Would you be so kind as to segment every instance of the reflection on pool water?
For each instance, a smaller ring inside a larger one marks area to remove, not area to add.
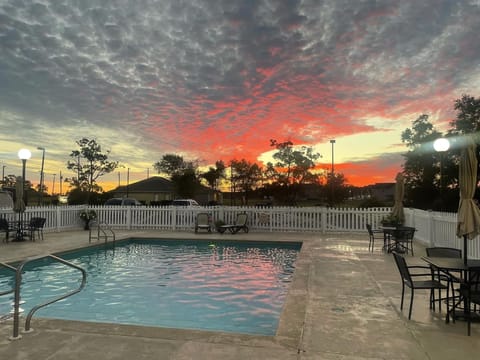
[[[60,256],[86,269],[88,274],[86,287],[80,293],[38,311],[34,317],[44,317],[87,321],[234,332],[255,334],[274,335],[289,285],[292,279],[296,257],[301,247],[301,243],[285,243],[231,242],[157,240],[136,239],[120,242],[115,246],[87,248]],[[78,287],[81,277],[78,271],[44,258],[27,265],[23,277],[22,298],[25,302],[22,307],[26,312],[36,305]],[[0,277],[0,292],[10,286],[12,281],[10,272],[1,272]]]

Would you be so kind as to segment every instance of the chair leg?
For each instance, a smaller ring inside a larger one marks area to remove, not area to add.
[[[414,294],[414,290],[415,289],[411,288],[411,294],[410,303],[408,319],[410,320],[411,318],[413,304]]]
[[[405,290],[405,286],[402,282],[402,290],[401,299],[400,310],[403,310],[404,294]]]
[[[471,313],[470,300],[467,299],[466,303],[466,307],[467,309],[466,314],[465,314],[467,318],[467,335],[470,336],[471,334]]]

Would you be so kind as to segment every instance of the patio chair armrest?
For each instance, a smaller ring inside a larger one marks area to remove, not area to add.
[[[410,269],[416,269],[431,270],[431,267],[430,266],[416,265],[411,265],[407,267]]]
[[[430,266],[414,265],[412,265],[407,267],[409,268],[407,269],[411,270],[413,269],[414,271],[410,273],[410,276],[413,277],[417,277],[424,276],[432,277],[434,274]],[[417,271],[421,270],[424,272],[419,272]]]

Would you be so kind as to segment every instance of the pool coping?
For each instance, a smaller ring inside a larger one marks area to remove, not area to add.
[[[308,240],[266,239],[257,240],[249,238],[245,239],[239,234],[230,239],[216,236],[201,238],[201,239],[189,237],[185,233],[185,237],[168,238],[168,235],[162,236],[130,235],[116,241],[127,241],[132,239],[165,240],[186,240],[238,241],[242,241],[262,243],[294,243],[301,244],[301,248],[297,256],[293,278],[289,286],[275,335],[268,335],[189,329],[171,328],[150,326],[108,323],[72,320],[52,319],[33,316],[32,321],[32,331],[36,328],[55,331],[87,333],[92,334],[104,334],[181,341],[198,341],[216,343],[224,343],[251,346],[279,346],[283,348],[299,349],[302,339],[307,304],[309,267],[310,263]],[[102,242],[93,242],[85,245],[60,250],[52,253],[57,256],[70,252],[91,247],[103,246]],[[19,262],[26,259],[20,259],[9,263]],[[21,317],[21,326],[25,319]],[[106,244],[113,243],[110,239]]]

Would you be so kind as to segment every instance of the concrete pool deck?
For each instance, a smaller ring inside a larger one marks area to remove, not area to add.
[[[0,359],[16,360],[24,359],[61,360],[94,358],[99,359],[223,359],[306,359],[346,360],[377,359],[477,359],[480,353],[480,323],[472,324],[472,335],[468,338],[465,322],[445,324],[443,313],[429,311],[427,291],[416,291],[412,319],[407,320],[408,301],[403,313],[399,309],[401,290],[400,278],[391,254],[383,254],[378,243],[374,253],[368,252],[368,233],[321,234],[303,233],[198,234],[149,231],[116,231],[117,239],[132,237],[222,239],[269,241],[303,241],[302,250],[297,261],[294,280],[290,287],[276,336],[265,336],[79,322],[41,319],[34,316],[32,320],[33,333],[22,334],[21,340],[9,341],[12,331],[12,320],[0,322]],[[48,254],[88,246],[88,231],[73,231],[57,233],[46,233],[44,241],[13,243],[0,243],[0,262],[11,262],[42,254]],[[424,264],[419,257],[425,254],[423,247],[415,242],[415,256],[406,258],[411,263]],[[22,320],[20,330],[25,325]]]

